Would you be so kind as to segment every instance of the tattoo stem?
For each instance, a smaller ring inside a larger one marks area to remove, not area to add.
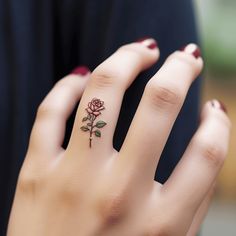
[[[97,117],[101,115],[101,111],[105,109],[104,105],[104,101],[99,100],[101,99],[94,98],[88,103],[88,107],[85,109],[87,113],[87,116],[83,117],[82,122],[90,122],[80,127],[80,130],[84,131],[89,133],[89,147],[92,148],[93,135],[96,137],[100,138],[101,137],[101,133],[100,129],[104,127],[107,123],[101,120],[99,120],[94,126],[94,122],[97,118]],[[94,130],[93,132],[94,128],[96,128],[95,131]]]
[[[92,145],[92,137],[93,131],[94,125],[93,127],[94,121],[96,119],[92,118],[92,120],[90,132],[89,142],[89,146],[91,149]]]

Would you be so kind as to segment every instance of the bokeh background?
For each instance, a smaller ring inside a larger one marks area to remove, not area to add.
[[[236,123],[236,0],[195,0],[196,12],[203,51],[206,64],[204,73],[204,77],[202,97],[202,103],[212,98],[216,98],[224,102],[227,106],[229,115],[233,124],[233,128],[232,135],[228,157],[219,178],[215,197],[203,226],[202,233],[203,236],[236,236],[236,127],[235,129]]]

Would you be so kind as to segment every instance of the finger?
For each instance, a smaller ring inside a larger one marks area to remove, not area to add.
[[[199,55],[199,50],[197,46],[193,44],[189,44],[183,51],[178,51],[172,54],[166,61],[162,67],[147,84],[143,96],[125,140],[120,153],[123,158],[123,168],[131,168],[136,172],[134,173],[143,179],[149,179],[151,184],[153,180],[157,164],[170,132],[183,103],[189,88],[192,82],[200,72],[202,68],[203,62]]]
[[[210,205],[215,191],[215,184],[213,184],[213,185],[208,192],[206,196],[198,209],[195,215],[191,225],[187,234],[187,236],[196,236],[200,229],[202,223],[203,223],[205,216],[206,216]]]
[[[30,148],[36,149],[40,151],[40,153],[44,152],[49,154],[57,152],[61,150],[61,146],[64,139],[65,128],[66,126],[66,122],[76,105],[79,100],[88,81],[90,73],[86,67],[77,67],[72,73],[56,83],[56,84],[43,101],[40,105],[38,109],[35,122],[32,131],[30,141]]]
[[[172,200],[176,202],[177,200],[180,209],[192,209],[194,212],[199,206],[207,192],[210,188],[215,180],[224,162],[227,152],[230,133],[230,122],[226,114],[223,112],[222,107],[218,101],[215,100],[206,104],[203,110],[201,123],[199,128],[190,143],[180,162],[177,166],[172,174],[163,187],[165,189],[166,197],[173,198]]]
[[[112,140],[118,117],[124,93],[127,88],[133,81],[141,71],[146,69],[156,62],[159,54],[159,50],[156,46],[156,42],[152,39],[143,40],[145,41],[133,43],[123,46],[119,49],[111,56],[95,69],[91,76],[91,79],[84,93],[79,106],[69,146],[70,147],[75,150],[79,149],[89,153],[95,151],[97,158],[101,152],[102,153],[113,150],[112,145]],[[93,98],[98,98],[102,109],[97,111],[97,117],[93,114],[86,120],[92,108],[88,110]],[[92,132],[90,128],[96,125],[97,121],[102,121],[103,125],[96,127],[94,127]],[[81,122],[83,118],[85,118],[85,122]],[[98,132],[98,136],[93,132]]]

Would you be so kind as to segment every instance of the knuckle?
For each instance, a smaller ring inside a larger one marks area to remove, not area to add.
[[[217,166],[222,165],[225,159],[226,153],[227,152],[223,149],[222,145],[218,145],[216,142],[210,141],[201,141],[200,145],[201,151],[202,149],[202,154],[203,158],[204,158],[210,163],[215,166]]]
[[[36,113],[36,121],[41,120],[46,117],[47,117],[51,114],[53,113],[53,109],[55,112],[55,108],[54,108],[48,103],[44,101],[39,105],[39,106]]]
[[[36,113],[36,120],[42,120],[50,116],[58,116],[62,115],[63,111],[63,104],[55,103],[53,101],[49,101],[45,100],[39,106]]]
[[[224,156],[225,156],[222,149],[218,146],[217,146],[214,144],[210,144],[209,146],[204,148],[203,150],[203,154],[206,159],[212,163],[216,165],[219,165],[223,163],[224,161]]]
[[[125,206],[124,208],[125,202],[125,198],[123,194],[115,194],[117,195],[112,195],[104,197],[99,203],[99,214],[104,225],[105,225],[109,226],[117,223],[122,218],[125,213]]]
[[[81,202],[81,197],[82,195],[81,190],[79,186],[78,185],[76,189],[75,190],[74,185],[71,184],[71,181],[66,182],[68,183],[63,184],[63,182],[59,182],[56,180],[53,182],[57,184],[53,184],[53,188],[55,189],[54,194],[55,192],[55,199],[59,200],[60,203],[67,206],[71,206],[73,207],[77,205],[77,203]]]
[[[73,208],[78,204],[83,201],[82,198],[82,194],[83,192],[81,188],[81,181],[77,179],[79,178],[74,178],[75,175],[78,174],[77,169],[72,168],[66,164],[69,160],[65,160],[61,166],[57,169],[54,170],[47,173],[47,183],[49,187],[52,191],[49,192],[51,192],[51,196],[54,201],[58,201],[62,206],[69,207],[73,207]]]
[[[56,83],[51,91],[41,103],[38,107],[36,114],[36,117],[39,118],[43,117],[46,115],[53,114],[57,115],[56,114],[60,113],[62,109],[62,105],[59,103],[57,103],[54,97],[55,96],[51,94],[56,91],[57,91],[58,95],[59,93],[63,94],[68,93],[73,93],[75,89],[74,90],[74,86],[70,83],[68,79],[64,79],[60,80]]]
[[[51,106],[45,101],[43,101],[39,106],[37,110],[37,118],[42,116],[42,114],[46,114],[45,113],[47,114],[51,109]]]
[[[91,76],[92,84],[96,86],[98,88],[104,88],[113,86],[115,81],[117,80],[116,78],[118,77],[118,73],[116,73],[110,69],[108,69],[110,70],[101,68],[97,67],[99,68],[95,69]]]
[[[18,183],[17,185],[18,189],[24,193],[36,194],[36,190],[37,190],[39,185],[40,185],[42,181],[40,177],[38,177],[30,172],[28,171],[21,171],[21,172],[18,179]]]
[[[167,106],[174,106],[182,103],[183,97],[180,91],[179,92],[177,88],[172,88],[155,84],[152,82],[148,82],[147,86],[146,87],[146,93],[149,97],[154,105],[158,107],[164,108]]]

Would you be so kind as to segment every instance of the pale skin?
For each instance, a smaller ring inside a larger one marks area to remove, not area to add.
[[[8,236],[98,236],[184,236],[195,236],[206,214],[217,176],[224,162],[227,152],[231,123],[217,101],[206,103],[203,108],[199,127],[187,148],[181,160],[170,177],[164,185],[158,183],[154,181],[155,170],[171,129],[182,106],[189,88],[192,83],[202,70],[203,62],[201,57],[196,58],[192,54],[192,50],[196,49],[196,45],[191,44],[183,51],[177,51],[170,55],[160,70],[151,78],[146,87],[138,108],[120,152],[113,148],[112,141],[124,93],[139,73],[156,63],[160,53],[158,47],[151,49],[147,47],[155,40],[149,39],[142,42],[134,43],[123,46],[119,49],[92,72],[85,75],[68,75],[57,83],[38,108],[36,119],[32,131],[28,149],[24,163],[20,173],[8,227]],[[85,108],[94,97],[101,99],[104,103],[105,108],[101,113],[100,118],[108,124],[101,129],[102,137],[94,137],[91,149],[88,144],[89,134],[79,129],[83,124],[82,119],[86,114]],[[78,108],[69,144],[65,151],[61,146],[64,138],[66,121],[80,99],[80,104]]]

